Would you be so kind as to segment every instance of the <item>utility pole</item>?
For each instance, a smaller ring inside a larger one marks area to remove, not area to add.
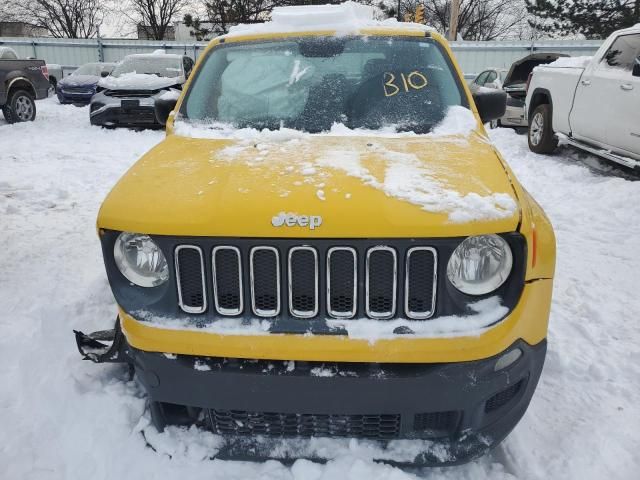
[[[454,41],[457,39],[458,23],[459,10],[460,6],[460,0],[451,0],[451,10],[449,30],[449,40]]]
[[[402,21],[402,19],[400,11],[401,4],[401,0],[398,0],[397,5],[397,21],[400,22]]]

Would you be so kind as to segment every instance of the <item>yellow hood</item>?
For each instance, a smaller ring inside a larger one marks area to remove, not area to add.
[[[140,159],[116,185],[102,205],[98,220],[99,228],[167,235],[258,237],[358,238],[367,237],[439,237],[513,231],[518,227],[520,211],[511,183],[494,149],[480,133],[476,132],[467,137],[407,136],[381,137],[273,133],[230,139],[196,139],[172,134]],[[322,223],[316,228],[272,224],[272,218],[281,214],[321,217]]]

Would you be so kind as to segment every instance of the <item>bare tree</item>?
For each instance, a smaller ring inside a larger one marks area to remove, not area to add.
[[[178,16],[188,4],[190,0],[131,0],[131,7],[126,10],[131,13],[125,13],[129,18],[141,24],[150,38],[157,40],[164,40],[171,24],[178,19]]]
[[[458,32],[465,40],[493,40],[522,35],[522,25],[526,25],[526,8],[523,0],[461,0],[458,21]],[[444,34],[449,28],[451,5],[451,0],[400,0],[400,18],[404,18],[404,14],[414,12],[418,4],[424,4],[426,22]],[[386,3],[380,6],[391,16],[397,16],[397,3]]]
[[[221,34],[228,33],[229,27],[241,23],[260,23],[268,20],[271,12],[274,7],[298,4],[309,4],[313,2],[309,2],[286,0],[204,0],[207,20],[212,23],[213,30],[217,33]]]
[[[47,30],[54,38],[90,38],[96,36],[104,18],[104,9],[101,0],[6,0],[5,9],[11,19],[17,21],[22,21]]]

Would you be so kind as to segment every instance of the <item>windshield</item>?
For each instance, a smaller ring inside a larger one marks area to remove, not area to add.
[[[102,71],[112,72],[110,71],[113,70],[113,64],[89,63],[81,66],[72,73],[72,75],[83,75],[100,76]]]
[[[116,66],[111,75],[117,77],[127,73],[148,74],[156,75],[160,77],[167,77],[171,78],[180,76],[182,74],[181,63],[181,59],[173,56],[157,57],[130,56],[125,58],[121,63]]]
[[[198,72],[181,108],[182,117],[200,123],[225,124],[240,128],[244,127],[277,129],[283,126],[313,133],[329,130],[334,123],[341,123],[351,128],[377,129],[388,126],[425,133],[442,120],[450,106],[458,105],[467,106],[466,99],[448,58],[435,41],[427,38],[368,37],[343,38],[328,37],[313,37],[287,40],[224,45],[213,49]]]

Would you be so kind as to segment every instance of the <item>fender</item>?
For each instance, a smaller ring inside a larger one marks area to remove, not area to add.
[[[531,101],[527,113],[527,119],[529,119],[531,115],[537,106],[542,103],[535,103],[534,100],[538,94],[548,98],[552,113],[553,115],[553,99],[550,91],[546,88],[536,87],[531,97]]]
[[[6,92],[7,98],[9,92],[14,84],[19,81],[23,81],[27,83],[29,87],[30,93],[32,93],[35,98],[36,94],[35,88],[31,80],[26,77],[21,75],[11,78],[11,75],[16,72],[10,72],[7,76],[7,80],[8,82],[6,88]]]

